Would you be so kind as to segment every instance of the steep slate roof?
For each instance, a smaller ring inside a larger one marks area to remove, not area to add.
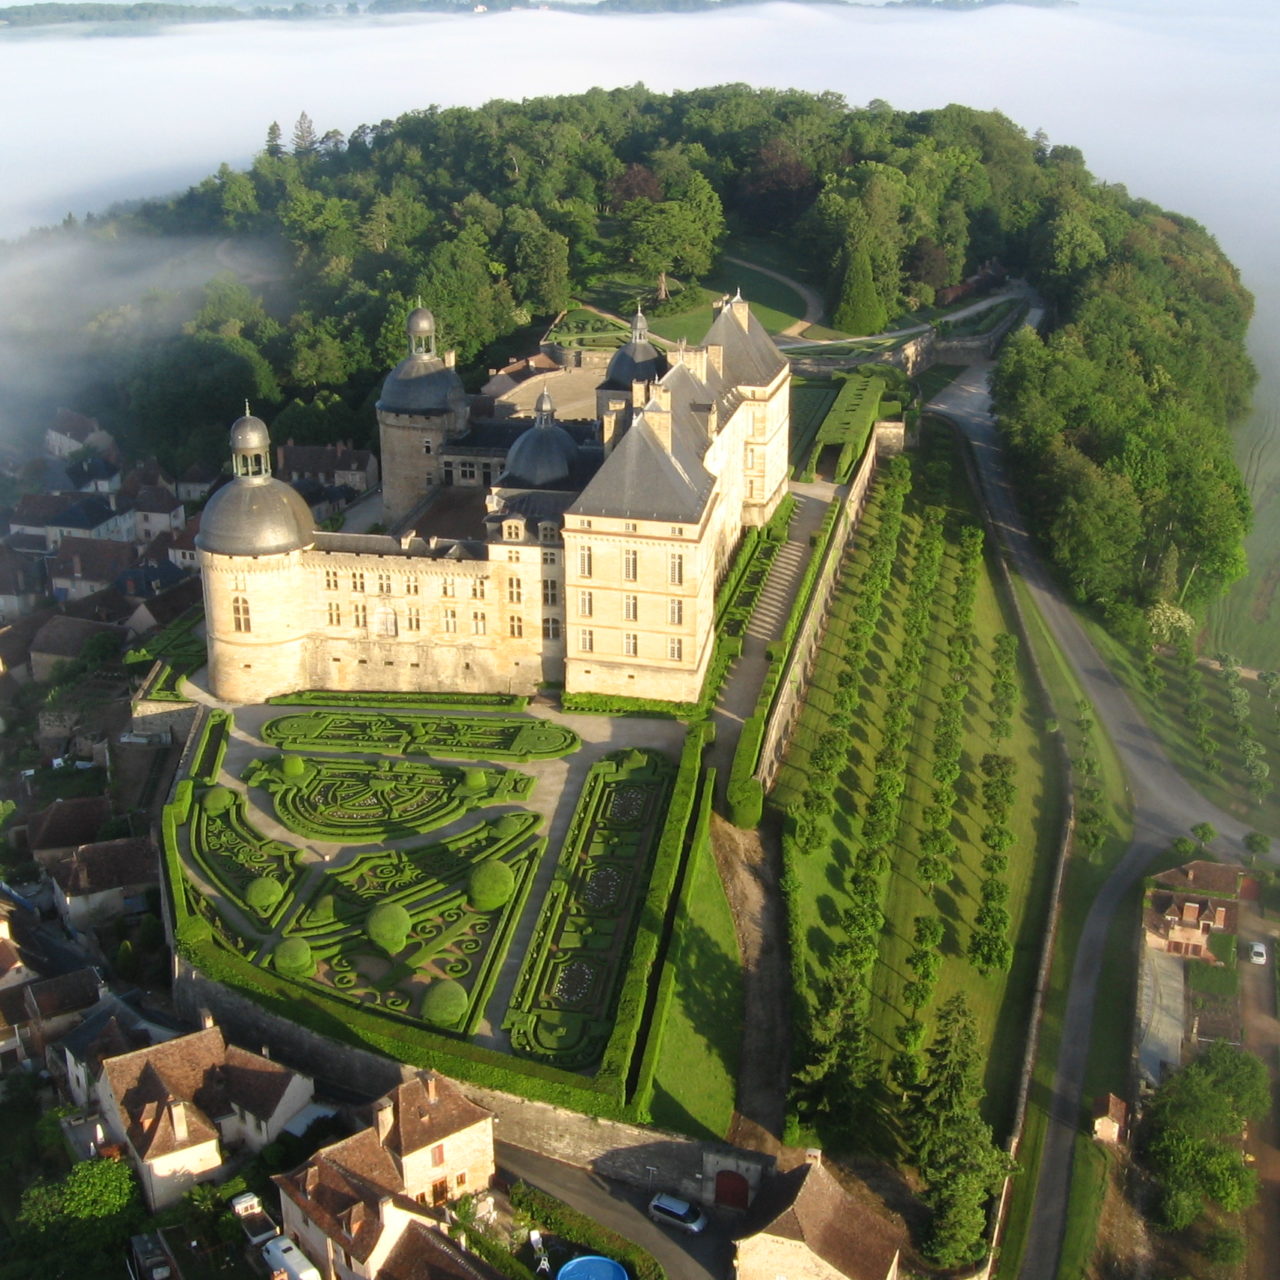
[[[765,386],[771,383],[786,366],[786,361],[767,332],[739,297],[720,309],[703,341],[704,346],[720,345],[723,349],[725,381],[730,385]]]
[[[146,484],[139,487],[135,495],[129,500],[128,509],[140,512],[167,515],[183,505],[171,489],[159,484]]]
[[[687,460],[684,466],[673,452],[668,452],[641,415],[635,420],[576,501],[567,509],[570,514],[588,516],[612,516],[699,523],[714,480],[700,463]],[[673,422],[673,446],[676,432]]]
[[[887,1220],[848,1192],[822,1163],[805,1164],[775,1177],[757,1200],[757,1210],[771,1216],[757,1233],[802,1242],[808,1249],[851,1280],[884,1280],[897,1255],[907,1246],[906,1229]]]
[[[159,883],[159,859],[157,849],[148,837],[118,839],[78,846],[72,855],[50,868],[50,873],[68,897],[80,897],[140,884]]]
[[[273,1115],[296,1073],[271,1060],[226,1043],[219,1028],[213,1027],[108,1060],[104,1065],[104,1076],[128,1124],[130,1143],[146,1159],[218,1136],[211,1122],[231,1114],[236,1107],[263,1120]],[[188,1140],[182,1141],[175,1136],[169,1105],[182,1103],[188,1124]]]
[[[111,815],[111,803],[106,795],[55,800],[52,804],[32,815],[28,822],[27,844],[31,850],[72,847],[92,843],[101,827]]]
[[[148,601],[146,607],[158,627],[162,628],[185,614],[194,606],[202,602],[202,588],[200,578],[194,575],[184,577],[182,581],[157,594]]]

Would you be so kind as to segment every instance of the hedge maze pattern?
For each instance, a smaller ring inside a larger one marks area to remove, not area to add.
[[[519,802],[530,793],[533,778],[510,770],[436,766],[407,762],[332,761],[295,755],[251,763],[242,776],[247,785],[264,787],[270,795],[279,821],[297,834],[316,840],[347,843],[392,839],[428,831],[455,820],[472,808]]]
[[[658,753],[636,749],[615,753],[596,764],[588,775],[514,992],[504,1026],[510,1031],[513,1051],[569,1069],[587,1067],[599,1059],[611,1030],[619,980],[623,976],[636,917],[644,897],[671,790],[675,766]]]
[[[368,752],[390,755],[428,755],[459,758],[506,758],[520,760],[555,758],[571,753],[582,744],[577,734],[561,725],[529,717],[484,717],[453,715],[412,715],[367,711],[317,711],[280,717],[267,722],[261,730],[264,741],[283,750],[300,751]]]

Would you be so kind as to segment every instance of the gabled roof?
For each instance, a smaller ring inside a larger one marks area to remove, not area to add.
[[[0,545],[0,595],[16,595],[33,594],[39,590],[39,581],[35,565],[26,557],[8,546]]]
[[[129,1126],[130,1141],[141,1156],[150,1157],[217,1136],[211,1123],[238,1109],[264,1120],[272,1116],[297,1073],[267,1058],[226,1043],[220,1029],[213,1027],[105,1061],[102,1073]],[[176,1138],[170,1104],[183,1102],[189,1137],[186,1142]]]
[[[89,1012],[77,1027],[62,1037],[61,1046],[70,1057],[86,1066],[94,1077],[104,1060],[124,1054],[150,1044],[150,1035],[138,1016],[121,1003],[107,1003]]]
[[[159,484],[146,484],[139,487],[136,493],[129,501],[129,508],[139,512],[168,515],[183,505],[171,489]]]
[[[568,509],[568,514],[588,516],[612,516],[699,523],[714,480],[700,463],[691,461],[684,466],[665,448],[642,414],[637,417],[579,497]]]
[[[296,472],[327,474],[338,471],[364,471],[368,469],[373,456],[369,450],[354,449],[346,445],[296,445],[289,443],[278,447],[278,471],[287,475]]]
[[[435,1072],[421,1074],[398,1086],[388,1096],[393,1119],[384,1144],[392,1154],[402,1159],[489,1118],[491,1113],[468,1099],[450,1082]]]
[[[44,624],[31,641],[30,652],[54,657],[77,658],[85,643],[94,636],[108,633],[123,642],[124,632],[119,626],[68,615],[55,615]]]
[[[22,494],[10,517],[11,527],[44,528],[57,522],[57,517],[82,495],[78,494],[52,493]]]
[[[1240,883],[1246,874],[1244,867],[1233,864],[1224,864],[1206,860],[1194,860],[1151,877],[1154,883],[1175,893],[1206,895],[1217,897],[1235,897],[1239,895]]]
[[[156,594],[145,605],[157,627],[162,628],[186,614],[191,608],[201,603],[203,599],[201,581],[198,576],[186,575],[178,583]]]
[[[38,978],[22,985],[0,990],[0,1027],[18,1027],[39,1018],[50,1019],[87,1008],[97,1003],[100,992],[100,979],[96,970],[87,967],[50,978]]]
[[[496,1280],[498,1273],[473,1256],[465,1255],[436,1229],[422,1222],[410,1222],[378,1270],[378,1280]]]
[[[803,1165],[775,1177],[757,1201],[757,1207],[769,1217],[757,1234],[798,1241],[850,1280],[883,1280],[908,1242],[906,1230],[882,1216],[869,1204],[863,1204],[844,1188],[822,1162]]]
[[[41,609],[16,620],[7,626],[0,629],[0,662],[7,671],[25,665],[29,659],[32,642],[35,636],[51,618],[57,616],[52,609]]]
[[[55,412],[51,428],[55,432],[77,441],[83,446],[94,433],[102,430],[97,420],[65,408],[59,408]]]
[[[111,815],[111,804],[108,796],[90,796],[58,800],[31,816],[28,823],[28,847],[33,850],[73,847],[93,842],[102,826]]]
[[[69,898],[87,896],[119,888],[159,882],[159,861],[157,849],[148,837],[118,839],[81,845],[68,857],[50,868],[50,873]]]
[[[107,585],[112,582],[118,574],[135,563],[136,557],[132,546],[124,542],[71,535],[64,538],[49,564],[50,577],[78,578]]]

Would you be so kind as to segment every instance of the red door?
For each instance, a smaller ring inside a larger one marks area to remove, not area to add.
[[[717,1173],[715,1181],[715,1204],[725,1207],[744,1210],[748,1207],[750,1192],[749,1184],[743,1174],[730,1170],[723,1170]]]

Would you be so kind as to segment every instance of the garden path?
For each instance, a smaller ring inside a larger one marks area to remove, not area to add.
[[[783,330],[779,336],[800,336],[808,326],[820,323],[824,314],[824,305],[822,297],[816,290],[783,273],[745,259],[726,254],[724,260],[744,267],[786,285],[800,296],[805,306],[804,316]]]
[[[979,472],[983,497],[1011,570],[1022,579],[1036,607],[1074,668],[1084,691],[1115,748],[1127,774],[1133,801],[1133,837],[1129,848],[1090,905],[1075,952],[1061,1028],[1060,1043],[1034,1205],[1020,1277],[1024,1280],[1055,1280],[1063,1242],[1075,1144],[1081,1125],[1085,1073],[1106,940],[1117,909],[1151,861],[1198,822],[1209,821],[1220,833],[1217,847],[1239,861],[1245,858],[1242,841],[1249,828],[1195,791],[1172,765],[1157,738],[1092,643],[1038,555],[1017,504],[1005,464],[990,402],[991,361],[975,362],[931,402],[929,408],[955,423],[969,439]]]

